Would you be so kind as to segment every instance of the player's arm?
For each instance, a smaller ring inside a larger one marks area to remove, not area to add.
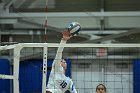
[[[58,47],[58,49],[56,53],[55,59],[54,60],[53,65],[55,68],[61,65],[60,64],[60,63],[62,59],[62,53],[64,49],[65,48],[61,45],[66,44],[67,40],[69,40],[71,37],[69,32],[68,31],[64,31],[63,34],[63,38],[62,38],[60,43],[60,47]]]
[[[58,47],[58,49],[56,53],[56,55],[54,61],[53,66],[56,66],[54,67],[60,66],[60,63],[62,59],[62,53],[64,49],[64,47],[60,47],[62,46]],[[60,43],[60,45],[65,44],[66,44],[66,41],[62,39]]]

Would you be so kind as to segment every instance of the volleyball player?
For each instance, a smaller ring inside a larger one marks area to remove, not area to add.
[[[65,76],[65,72],[67,68],[67,64],[65,60],[63,59],[62,58],[62,54],[64,47],[60,47],[62,46],[58,47],[58,49],[54,60],[52,66],[51,72],[49,78],[48,84],[47,86],[46,93],[66,93],[64,92],[68,90],[72,93],[77,93],[77,91],[72,80],[73,79],[68,78],[70,77]],[[65,44],[66,44],[67,40],[69,40],[72,36],[69,31],[64,31],[63,34],[63,38],[61,40],[60,45]]]

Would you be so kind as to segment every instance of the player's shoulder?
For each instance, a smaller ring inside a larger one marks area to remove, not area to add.
[[[68,80],[71,84],[73,82],[71,78],[69,77],[67,77],[67,82]]]
[[[66,76],[68,80],[71,80],[71,78],[67,76]]]

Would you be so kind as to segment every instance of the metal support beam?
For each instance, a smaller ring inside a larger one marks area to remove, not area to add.
[[[26,0],[14,0],[14,6],[15,8],[19,8]],[[30,1],[31,0],[29,0],[29,1]]]
[[[8,34],[13,35],[29,35],[29,31],[31,30],[26,29],[22,29],[16,30],[12,29],[14,30],[7,30],[1,31],[1,35],[10,35]],[[101,33],[107,35],[110,34],[119,34],[125,32],[127,32],[127,30],[106,30]],[[79,35],[81,34],[92,35],[100,35],[99,31],[97,30],[92,30],[88,31],[82,30]],[[34,33],[32,34],[38,35],[38,29],[34,30]],[[56,33],[52,33],[49,31],[46,33],[49,35],[53,35]],[[43,32],[41,28],[41,32],[40,34],[44,34],[45,33],[41,33]]]
[[[12,4],[13,4],[15,0],[12,0],[5,5],[6,11],[7,12],[9,13],[9,9]]]
[[[19,9],[21,7],[26,7],[24,6],[28,7],[37,0],[22,0],[25,1],[21,3],[19,7],[18,5]]]
[[[125,32],[127,32],[127,30],[105,30],[101,33],[104,34],[119,34]],[[87,31],[83,30],[79,33],[82,34],[88,34],[93,35],[91,34],[96,35],[100,35],[100,32],[97,30],[93,30]]]
[[[126,32],[125,32],[118,34],[111,35],[105,36],[101,38],[93,40],[85,41],[89,43],[94,43],[103,42],[109,40],[110,40],[121,37],[126,36],[131,34],[140,33],[140,28],[136,28],[138,29],[133,29]]]
[[[47,13],[47,17],[140,17],[140,12],[138,11],[133,12],[135,11],[126,12],[125,11],[121,12],[58,12],[60,13],[56,12]],[[46,13],[7,13],[5,12],[0,14],[0,18],[15,18],[30,17],[43,17],[43,19],[46,15]]]
[[[18,21],[18,22],[23,23],[29,24],[37,26],[41,28],[45,28],[45,25],[44,25],[37,23],[26,20],[21,19],[19,20]],[[47,30],[49,30],[59,32],[64,31],[62,29],[50,26],[47,26]]]
[[[12,24],[17,23],[17,19],[0,19],[0,24]]]
[[[30,33],[30,30],[3,30],[5,31],[1,31],[1,35],[30,35],[29,31]],[[34,30],[33,35],[44,35],[44,32],[42,31],[38,32],[38,30]],[[49,30],[47,33],[47,35],[55,35],[55,33],[51,33]]]

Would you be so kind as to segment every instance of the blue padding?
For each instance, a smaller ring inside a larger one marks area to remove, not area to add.
[[[10,64],[8,59],[0,59],[0,74],[2,74],[9,75],[10,73]],[[0,93],[10,93],[10,80],[6,79],[0,79]]]
[[[20,70],[19,74],[20,88],[20,92],[23,93],[41,93],[42,87],[42,70],[43,60],[41,59],[33,59],[31,60],[27,60],[23,62],[20,63]],[[47,83],[48,81],[48,80],[50,73],[53,60],[54,59],[49,59],[47,63],[48,68],[47,73]],[[66,59],[68,60],[66,60],[68,64],[68,68],[66,72],[66,75],[71,77],[71,64],[70,60]]]
[[[134,59],[133,66],[133,83],[134,81],[133,85],[134,83],[133,87],[134,87],[133,93],[140,93],[140,59],[136,59],[135,61]]]
[[[21,93],[35,93],[33,92],[41,93],[42,79],[42,60],[27,60],[23,62],[21,62],[20,67],[19,77],[20,89]]]
[[[67,65],[66,76],[72,77],[71,76],[71,60],[70,59],[66,59]]]

